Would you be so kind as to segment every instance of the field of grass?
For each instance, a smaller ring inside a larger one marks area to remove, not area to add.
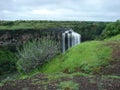
[[[65,72],[69,73],[81,71],[81,72],[90,73],[99,73],[100,69],[105,66],[108,65],[109,65],[109,63],[112,59],[112,48],[106,44],[108,43],[106,42],[116,41],[116,40],[120,42],[119,39],[120,39],[120,35],[119,35],[112,37],[113,38],[106,39],[103,41],[95,41],[85,42],[76,46],[75,46],[70,49],[65,53],[61,55],[58,56],[45,65],[44,64],[43,68],[40,68],[40,72],[47,73],[61,72]]]

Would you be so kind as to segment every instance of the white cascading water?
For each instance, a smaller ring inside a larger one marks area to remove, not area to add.
[[[68,48],[70,48],[70,34],[68,34]]]
[[[80,44],[81,40],[81,35],[77,33],[72,30],[68,30],[69,31],[65,31],[63,34],[62,32],[62,49],[63,53],[68,49],[73,46],[76,46],[74,45]]]
[[[63,33],[62,36],[62,51],[65,52],[65,33]]]

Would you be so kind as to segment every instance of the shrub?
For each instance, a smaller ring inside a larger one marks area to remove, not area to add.
[[[105,31],[104,29],[102,35],[103,40],[105,38],[107,38],[120,34],[120,20],[116,20],[118,21],[107,24],[106,29],[105,27]]]
[[[15,66],[16,61],[15,54],[9,50],[2,47],[1,49],[0,47],[0,75],[1,75],[12,72],[16,71],[16,64]]]
[[[59,42],[57,42],[54,40],[53,40],[49,37],[44,37],[38,40],[32,40],[31,42],[29,41],[28,43],[24,44],[22,49],[18,49],[18,56],[17,54],[18,59],[19,59],[17,63],[17,67],[19,71],[26,74],[30,72],[34,69],[41,66],[46,62],[47,62],[59,53],[60,53],[59,44]]]

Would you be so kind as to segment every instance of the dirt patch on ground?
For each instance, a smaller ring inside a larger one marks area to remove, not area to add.
[[[113,49],[112,52],[112,59],[110,63],[110,64],[105,67],[104,66],[101,70],[102,74],[116,75],[120,76],[120,42],[115,41],[107,43],[108,47],[109,46]]]
[[[120,40],[119,42],[115,41],[108,43],[113,49],[112,56],[113,59],[116,60],[120,60]]]

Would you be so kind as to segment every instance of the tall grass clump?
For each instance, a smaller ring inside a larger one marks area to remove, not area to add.
[[[36,68],[42,66],[42,65],[50,60],[58,54],[60,53],[59,44],[60,46],[59,42],[57,42],[49,37],[44,37],[38,40],[35,40],[29,41],[25,44],[24,44],[22,49],[18,49],[18,51],[17,58],[19,59],[17,63],[17,68],[20,73],[24,73],[27,74]]]

